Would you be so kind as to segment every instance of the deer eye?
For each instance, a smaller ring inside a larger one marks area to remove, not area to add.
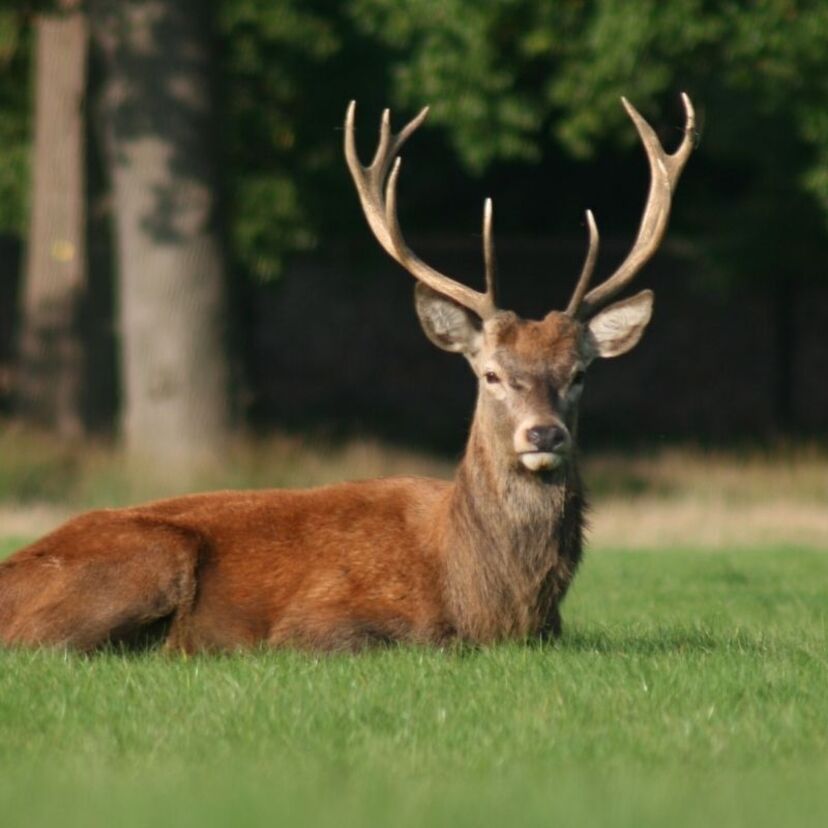
[[[487,371],[484,376],[487,383],[492,384],[500,383],[500,379],[496,373],[492,371]]]
[[[574,388],[580,387],[584,383],[585,374],[584,370],[578,370],[573,376],[571,381],[570,386]]]

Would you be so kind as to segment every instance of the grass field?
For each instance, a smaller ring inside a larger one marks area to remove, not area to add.
[[[827,825],[828,804],[828,553],[801,548],[759,547],[751,550],[598,551],[590,555],[565,608],[566,636],[556,647],[514,645],[467,651],[386,650],[354,656],[315,657],[289,652],[201,658],[105,655],[88,658],[52,653],[0,652],[0,826],[193,825],[519,825],[726,826]]]

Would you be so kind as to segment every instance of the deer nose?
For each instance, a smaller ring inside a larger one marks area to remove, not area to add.
[[[535,446],[538,451],[549,452],[553,452],[559,450],[567,441],[567,433],[565,429],[556,425],[554,426],[537,426],[527,429],[526,434],[526,438],[531,445]]]

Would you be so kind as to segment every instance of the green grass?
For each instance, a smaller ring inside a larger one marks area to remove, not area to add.
[[[565,608],[568,633],[555,647],[510,645],[475,651],[399,649],[321,658],[287,652],[199,658],[105,655],[88,658],[41,652],[0,652],[0,825],[61,826],[173,824],[186,826],[291,824],[354,825],[606,824],[632,826],[828,825],[828,553],[779,548],[735,553],[671,552],[602,552],[591,555]]]

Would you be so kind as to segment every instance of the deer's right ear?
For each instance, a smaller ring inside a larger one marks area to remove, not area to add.
[[[415,306],[424,332],[433,343],[442,349],[450,352],[461,353],[468,357],[472,356],[479,350],[482,339],[482,323],[479,317],[471,311],[422,283],[417,283],[415,291]]]

